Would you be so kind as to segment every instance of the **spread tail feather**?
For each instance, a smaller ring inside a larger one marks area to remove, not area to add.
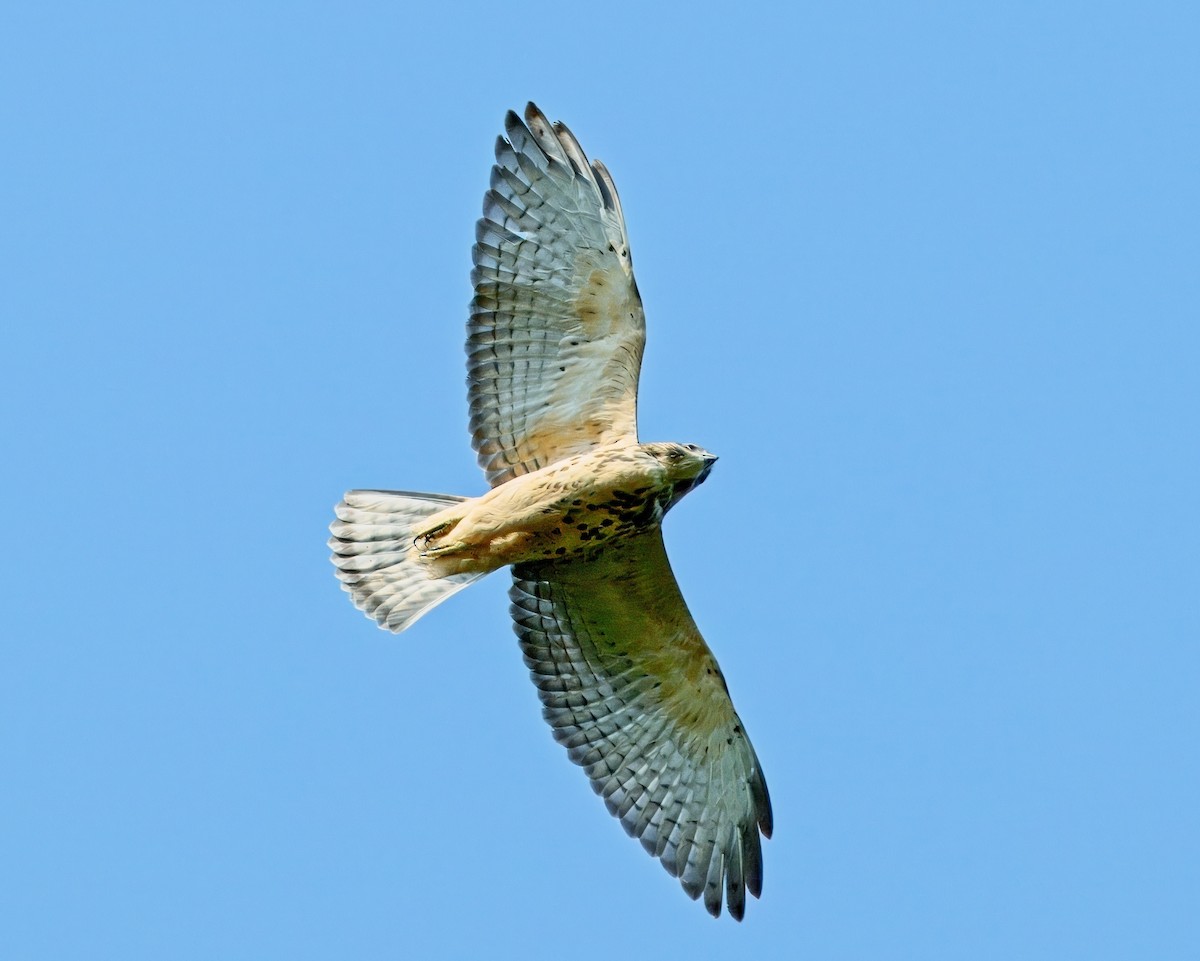
[[[348,492],[335,509],[337,520],[330,525],[332,536],[328,542],[342,587],[350,594],[355,605],[383,628],[398,633],[454,593],[481,577],[482,573],[459,573],[437,578],[419,559],[413,541],[425,518],[466,499],[458,496],[395,491],[357,490]]]

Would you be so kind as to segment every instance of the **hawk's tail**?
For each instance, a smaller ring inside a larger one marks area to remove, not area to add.
[[[394,491],[356,490],[348,492],[335,509],[337,519],[329,527],[333,535],[328,542],[339,579],[357,607],[386,629],[398,633],[445,599],[481,577],[483,573],[461,573],[438,577],[419,561],[413,541],[425,518],[465,499],[458,496]]]

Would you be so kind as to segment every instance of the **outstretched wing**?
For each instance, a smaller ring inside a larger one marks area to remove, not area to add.
[[[515,566],[511,598],[516,631],[556,739],[566,747],[572,760],[583,767],[608,808],[694,899],[703,894],[705,906],[714,916],[720,914],[723,891],[732,917],[742,919],[746,890],[759,897],[762,883],[761,834],[771,836],[772,814],[766,785],[756,756],[732,704],[719,667],[690,616],[671,571],[658,527],[607,549],[595,559]]]
[[[512,111],[506,117],[507,140],[500,137],[482,217],[477,223],[472,280],[474,288],[467,342],[470,428],[480,464],[493,486],[599,444],[636,439],[636,393],[645,337],[643,311],[634,280],[622,213],[613,180],[600,162],[590,163],[571,132],[561,123],[553,124],[530,102],[523,121]]]

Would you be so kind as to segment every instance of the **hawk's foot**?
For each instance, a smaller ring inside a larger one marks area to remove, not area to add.
[[[454,545],[431,546],[432,542],[442,537],[455,527],[458,522],[457,518],[438,523],[431,527],[416,533],[413,542],[422,556],[427,556],[444,552]]]

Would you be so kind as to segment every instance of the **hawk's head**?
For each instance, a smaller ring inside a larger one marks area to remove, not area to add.
[[[672,506],[687,493],[706,479],[717,457],[706,450],[694,444],[657,443],[644,445],[649,451],[665,468],[670,492],[667,501],[667,507]]]

